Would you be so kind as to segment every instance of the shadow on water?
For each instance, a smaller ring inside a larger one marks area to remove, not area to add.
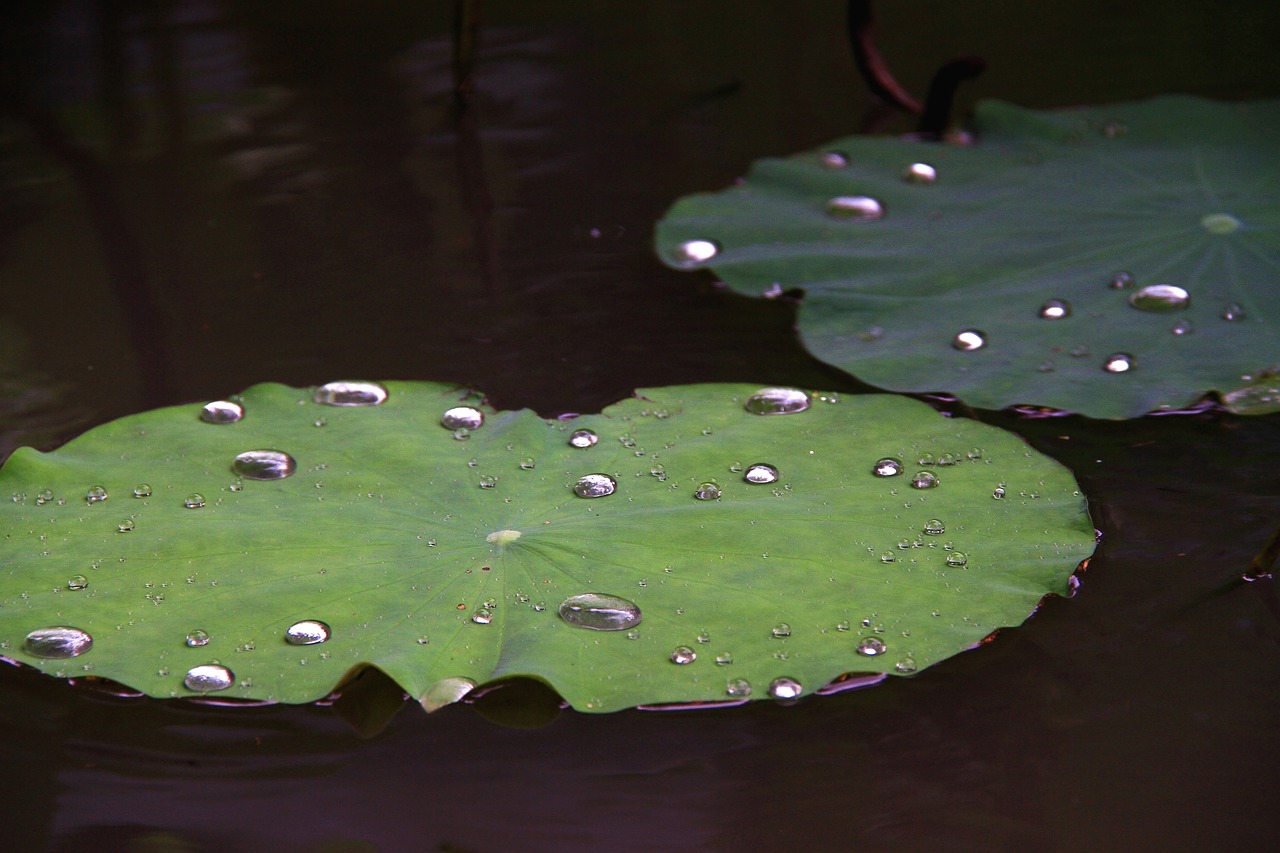
[[[454,113],[450,5],[127,1],[25,4],[2,25],[0,148],[0,455],[23,443],[52,448],[96,423],[156,405],[217,398],[263,380],[305,385],[340,377],[454,380],[485,390],[498,407],[591,412],[645,385],[734,380],[864,391],[865,387],[810,358],[794,337],[792,303],[738,298],[703,277],[666,271],[650,250],[653,224],[678,195],[727,185],[756,157],[797,151],[850,131],[869,106],[846,49],[842,3],[592,4],[485,4],[466,127]],[[399,713],[380,734],[361,739],[329,707],[222,708],[103,695],[0,666],[5,790],[23,792],[1,832],[32,850],[709,850],[1265,849],[1280,831],[1269,798],[1280,715],[1280,631],[1262,596],[1233,583],[1280,522],[1280,419],[1203,414],[1114,423],[982,413],[1076,471],[1104,537],[1075,600],[1049,600],[1029,623],[912,678],[785,707],[765,703],[711,712],[563,714],[543,729],[497,727],[468,706]],[[1223,97],[1276,96],[1280,81],[1260,75],[1280,31],[1275,11],[1064,4],[938,2],[878,7],[879,46],[905,87],[919,93],[942,60],[981,53],[990,69],[961,99],[995,96],[1038,107],[1180,91]]]

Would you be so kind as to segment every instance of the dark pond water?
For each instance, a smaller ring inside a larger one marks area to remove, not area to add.
[[[650,250],[653,223],[680,194],[725,186],[756,157],[802,150],[863,126],[870,105],[846,51],[842,2],[485,3],[470,111],[460,121],[452,110],[451,3],[83,1],[11,4],[0,37],[0,456],[22,443],[50,449],[91,426],[147,407],[221,397],[263,380],[306,385],[341,377],[454,380],[486,390],[497,407],[592,412],[644,385],[733,380],[863,391],[858,382],[811,359],[794,339],[790,306],[727,295],[706,278],[664,270]],[[1077,471],[1104,537],[1076,599],[1050,601],[1026,625],[910,679],[785,707],[762,703],[726,711],[562,716],[536,730],[499,726],[465,705],[427,716],[411,705],[366,739],[325,706],[224,709],[105,696],[6,666],[0,672],[5,849],[231,851],[896,850],[1266,850],[1280,837],[1273,792],[1280,744],[1280,629],[1270,582],[1234,583],[1280,521],[1280,418],[1179,415],[1113,423],[983,413]],[[879,8],[880,45],[904,85],[919,93],[942,60],[973,52],[991,67],[961,98],[994,97],[1045,107],[1183,92],[1230,99],[1280,95],[1273,55],[1280,23],[1276,5],[938,2]]]

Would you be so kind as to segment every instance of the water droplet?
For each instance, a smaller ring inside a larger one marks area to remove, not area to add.
[[[496,476],[486,474],[480,476],[478,482],[479,487],[483,489],[492,489],[496,487],[498,480]]]
[[[1130,371],[1136,367],[1136,359],[1131,354],[1119,352],[1121,353],[1115,353],[1107,357],[1103,365],[1104,370],[1111,373],[1122,373]]]
[[[650,469],[650,474],[661,481],[665,481],[667,478],[664,465],[658,464],[653,464]]]
[[[294,623],[287,628],[284,637],[285,641],[291,645],[313,645],[323,643],[330,639],[331,633],[329,625],[321,621],[315,620],[305,620]]]
[[[220,400],[208,403],[201,410],[199,414],[200,420],[211,424],[228,424],[240,421],[244,415],[244,409],[240,404],[230,401]]]
[[[711,639],[710,634],[705,631],[700,631],[695,638],[697,642],[701,644],[705,644],[710,643]]]
[[[79,656],[91,650],[93,646],[93,640],[89,633],[81,629],[68,626],[54,626],[35,630],[27,634],[24,640],[23,647],[26,652],[37,657],[47,659],[65,659]]]
[[[895,663],[895,669],[901,673],[912,673],[917,671],[917,665],[914,659],[908,656],[900,659]]]
[[[107,491],[102,485],[94,485],[87,490],[85,497],[86,503],[91,504],[98,503],[107,500],[109,496]]]
[[[743,478],[746,482],[754,484],[770,484],[776,482],[779,478],[779,472],[774,466],[764,463],[757,463],[748,467],[745,472]]]
[[[693,494],[696,499],[705,501],[718,500],[722,494],[720,487],[713,481],[707,481],[698,485]]]
[[[595,445],[598,440],[597,434],[590,430],[586,429],[580,429],[574,431],[569,438],[569,444],[576,448],[587,448]]]
[[[780,639],[789,637],[791,634],[791,627],[788,623],[780,622],[774,626],[771,633],[774,638],[778,638]]]
[[[718,665],[728,665],[732,664],[734,659],[732,654],[728,652],[723,652],[715,656],[715,663]]]
[[[469,439],[471,435],[471,430],[465,427],[461,427],[452,431],[452,436],[455,440],[464,441]]]
[[[952,551],[946,555],[946,562],[948,566],[957,567],[962,567],[967,565],[968,559],[965,553],[957,551]]]
[[[720,247],[715,241],[697,239],[684,242],[677,246],[671,256],[672,261],[680,267],[689,268],[698,266],[714,258],[720,252]]]
[[[381,404],[387,399],[388,391],[379,384],[364,382],[339,381],[325,384],[316,389],[313,398],[316,403],[334,406],[368,406]]]
[[[573,490],[579,496],[585,498],[598,498],[613,494],[616,490],[617,484],[615,480],[608,475],[600,473],[593,473],[582,476],[574,485]]]
[[[197,692],[212,692],[227,689],[234,684],[234,675],[231,670],[223,666],[214,664],[207,664],[194,667],[187,672],[183,682],[187,689]]]
[[[195,629],[187,634],[184,643],[189,647],[199,647],[207,645],[210,641],[210,635],[202,629]]]
[[[730,679],[726,684],[726,691],[727,695],[741,698],[750,696],[752,692],[752,688],[749,682],[745,679],[737,678],[739,679]]]
[[[1214,213],[1201,217],[1200,224],[1206,232],[1216,235],[1224,235],[1234,232],[1243,226],[1241,220],[1229,214],[1223,213]]]
[[[973,329],[966,329],[956,334],[951,344],[955,349],[963,351],[974,351],[982,348],[987,344],[987,339],[985,333],[979,330]]]
[[[1006,494],[1006,489],[999,487],[993,490],[993,497],[998,500],[1004,498]]]
[[[67,588],[70,590],[76,591],[85,589],[90,584],[84,575],[75,575],[67,581]]]
[[[470,618],[473,623],[483,625],[487,625],[491,623],[493,618],[492,612],[486,608],[477,608],[472,614]]]
[[[320,428],[327,426],[327,419],[323,418],[318,418],[313,422],[313,426]]]
[[[805,392],[788,388],[766,388],[758,391],[745,401],[744,407],[749,413],[761,415],[788,414],[801,412],[809,408],[810,404],[809,396]]]
[[[519,464],[519,467],[524,470],[532,470],[536,468],[536,460],[532,457],[524,457]]]
[[[469,430],[475,430],[482,426],[484,418],[483,413],[473,407],[459,406],[446,410],[441,418],[441,425],[447,429],[454,430],[464,429]]]
[[[1229,321],[1237,321],[1245,319],[1248,316],[1242,306],[1233,303],[1225,308],[1221,315],[1222,319]]]
[[[841,196],[833,198],[827,202],[826,211],[831,217],[852,222],[869,222],[881,219],[884,215],[884,207],[878,200],[867,196]]]
[[[678,646],[672,652],[670,656],[671,662],[679,665],[683,665],[691,663],[697,658],[696,652],[691,648],[687,646]]]
[[[1178,286],[1166,284],[1156,284],[1143,287],[1131,294],[1128,301],[1135,308],[1145,311],[1162,313],[1183,310],[1189,306],[1190,296],[1186,290]]]
[[[884,642],[877,637],[864,637],[858,644],[856,648],[857,653],[869,657],[881,655],[886,651],[886,646]]]
[[[930,535],[939,535],[945,532],[945,526],[941,519],[929,519],[925,524],[923,528],[923,533]]]
[[[842,152],[834,150],[830,150],[823,153],[820,158],[822,165],[828,168],[835,169],[846,168],[849,164],[849,156]]]
[[[775,679],[770,683],[768,691],[770,696],[776,699],[794,699],[801,695],[803,688],[799,681],[789,677],[780,677]]]
[[[296,462],[289,454],[275,450],[252,450],[238,454],[233,461],[232,470],[240,477],[253,480],[276,480],[286,478],[296,471]]]
[[[205,506],[205,500],[204,496],[198,493],[192,493],[185,498],[183,502],[184,507],[191,509],[201,508]]]
[[[424,635],[417,638],[417,643],[420,645],[428,645],[430,642],[430,638]]]
[[[117,526],[118,531],[122,533],[132,532],[136,527],[134,520],[126,518],[120,521]]]
[[[908,166],[904,171],[902,175],[903,179],[910,183],[929,184],[936,182],[937,178],[937,172],[935,168],[927,163],[917,162]]]
[[[882,552],[880,560],[885,563],[891,563],[896,561],[896,555],[892,550]]]
[[[1039,311],[1039,317],[1046,319],[1060,319],[1065,318],[1071,315],[1072,311],[1071,305],[1068,301],[1054,298],[1044,302]]]
[[[898,459],[890,457],[886,457],[878,460],[873,467],[873,474],[879,477],[887,477],[900,475],[903,470],[903,463]]]
[[[54,497],[53,492],[49,489],[41,489],[36,496],[36,505],[42,505],[51,501],[52,501]]]
[[[602,631],[612,631],[627,630],[641,623],[642,615],[640,609],[634,602],[608,594],[591,592],[571,596],[561,603],[558,610],[561,619],[576,627]]]
[[[924,471],[916,473],[912,479],[910,484],[913,488],[920,489],[928,489],[936,487],[939,483],[938,478],[930,472]]]
[[[1113,275],[1109,283],[1110,289],[1126,289],[1134,287],[1136,283],[1134,276],[1130,272],[1124,271],[1119,271]]]
[[[1191,333],[1194,329],[1193,324],[1187,320],[1178,320],[1171,328],[1172,334],[1176,336],[1183,336]]]

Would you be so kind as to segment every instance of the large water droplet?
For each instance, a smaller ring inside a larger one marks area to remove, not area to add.
[[[204,496],[198,493],[192,493],[185,498],[183,502],[183,507],[190,509],[195,509],[205,507],[205,500]]]
[[[94,485],[87,490],[85,497],[86,503],[91,504],[98,503],[107,500],[109,496],[107,490],[102,485]]]
[[[34,656],[46,659],[64,659],[76,657],[90,651],[93,645],[93,640],[89,633],[81,629],[68,626],[53,626],[32,631],[26,635],[23,645],[25,651]]]
[[[713,481],[708,481],[698,485],[693,494],[696,499],[704,501],[718,500],[722,494],[720,487]]]
[[[1130,371],[1136,367],[1136,359],[1130,354],[1121,352],[1112,354],[1105,359],[1103,366],[1104,370],[1111,373],[1122,373]]]
[[[800,696],[803,689],[801,683],[795,679],[788,677],[780,677],[775,679],[770,683],[768,691],[770,696],[776,699],[793,699]]]
[[[745,401],[744,407],[749,413],[761,415],[789,414],[801,412],[809,408],[810,404],[810,397],[805,392],[788,388],[766,388],[758,391]]]
[[[726,695],[742,698],[750,696],[752,692],[752,687],[747,679],[737,678],[728,680],[726,684]]]
[[[89,584],[88,579],[83,575],[76,575],[68,579],[66,586],[69,590],[76,591],[85,589]]]
[[[313,398],[316,403],[335,406],[368,406],[381,404],[387,399],[388,391],[379,384],[364,382],[339,381],[325,384],[316,389]]]
[[[963,351],[974,351],[983,348],[987,343],[987,339],[985,333],[976,329],[966,329],[956,334],[951,344],[955,349]]]
[[[923,533],[930,535],[940,535],[945,532],[945,526],[941,519],[930,519],[924,524]]]
[[[788,623],[782,622],[778,622],[773,628],[771,633],[773,637],[781,639],[789,637],[791,634],[791,627]]]
[[[856,648],[857,653],[868,657],[877,656],[884,653],[886,649],[885,643],[877,637],[864,637],[858,644]]]
[[[1002,487],[998,487],[993,490],[993,498],[998,500],[1004,498],[1006,494],[1006,489]]]
[[[884,207],[878,200],[867,196],[842,196],[833,198],[827,203],[826,210],[828,214],[834,218],[854,222],[868,222],[881,219],[884,215]]]
[[[910,484],[913,488],[920,489],[928,489],[936,487],[939,481],[936,475],[926,471],[922,471],[916,473],[913,477]]]
[[[917,162],[909,165],[904,171],[902,175],[903,179],[910,183],[929,184],[936,182],[937,178],[937,170],[932,166],[922,162]]]
[[[677,246],[671,255],[672,262],[681,267],[690,268],[698,266],[714,258],[720,251],[719,245],[713,241],[697,239],[684,242]]]
[[[890,457],[886,457],[878,460],[873,467],[873,474],[879,477],[888,477],[900,475],[903,470],[903,463],[898,459]]]
[[[576,448],[587,448],[593,446],[598,442],[598,435],[589,429],[580,429],[574,431],[569,438],[569,444]]]
[[[117,526],[117,530],[122,533],[132,532],[136,526],[135,520],[127,518],[120,521]]]
[[[498,481],[497,477],[487,474],[479,476],[478,484],[481,489],[492,489],[496,487]]]
[[[146,483],[141,483],[134,487],[133,492],[135,498],[146,498],[151,496],[152,490],[151,486]]]
[[[487,608],[477,608],[472,614],[470,618],[473,623],[483,625],[491,624],[493,617],[492,611]]]
[[[274,480],[286,478],[296,471],[296,462],[289,454],[275,450],[252,450],[238,454],[233,461],[232,471],[242,478],[256,480]]]
[[[849,164],[849,157],[845,153],[834,150],[830,150],[823,153],[820,157],[820,162],[824,166],[831,169],[837,169],[846,168]]]
[[[186,688],[195,692],[212,692],[226,689],[234,685],[234,675],[231,670],[223,666],[214,664],[207,664],[194,667],[187,672],[183,682]]]
[[[1183,288],[1168,284],[1156,284],[1143,287],[1133,293],[1129,298],[1130,305],[1143,311],[1163,313],[1182,310],[1188,307],[1190,302],[1190,294]]]
[[[571,596],[561,603],[558,610],[560,618],[573,626],[601,631],[616,631],[627,630],[641,623],[642,615],[639,607],[631,601],[609,594],[589,592]]]
[[[585,498],[597,498],[611,495],[616,491],[617,483],[611,476],[600,473],[593,473],[582,476],[574,485],[573,490],[579,496]]]
[[[441,418],[441,423],[446,429],[455,430],[463,429],[472,430],[479,428],[483,423],[484,417],[482,412],[472,407],[460,406],[446,410]]]
[[[754,484],[770,484],[778,481],[780,476],[778,471],[774,466],[764,463],[756,463],[748,467],[745,472],[743,478],[746,482]]]
[[[284,637],[286,642],[291,645],[313,645],[326,642],[331,637],[331,629],[326,623],[316,620],[303,620],[290,625],[286,630]]]
[[[199,647],[207,645],[210,641],[210,636],[206,631],[199,629],[195,629],[188,633],[184,641],[188,647]]]
[[[1232,233],[1243,226],[1241,220],[1229,214],[1223,213],[1213,213],[1201,218],[1200,223],[1203,229],[1210,234],[1221,235]]]
[[[687,646],[678,646],[672,652],[670,656],[671,662],[679,665],[683,665],[691,663],[696,660],[697,656],[696,652],[691,648]]]
[[[204,406],[199,414],[200,420],[212,424],[226,424],[238,422],[244,415],[244,409],[240,404],[230,401],[220,400],[208,403]]]
[[[1054,298],[1044,302],[1039,311],[1039,317],[1046,319],[1060,319],[1065,318],[1071,315],[1072,311],[1071,305],[1068,301]]]

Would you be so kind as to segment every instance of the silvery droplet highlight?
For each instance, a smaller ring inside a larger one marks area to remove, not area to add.
[[[945,526],[941,519],[929,519],[925,524],[923,528],[923,533],[930,535],[940,535],[945,532]]]
[[[1049,299],[1043,303],[1039,311],[1039,316],[1044,319],[1062,319],[1070,316],[1072,312],[1071,304],[1067,301],[1062,299]]]
[[[917,162],[909,165],[904,171],[902,176],[904,180],[910,183],[925,184],[931,184],[936,182],[937,178],[937,170],[932,166],[922,162]]]
[[[786,388],[766,388],[758,391],[744,402],[744,408],[752,414],[763,415],[791,414],[804,411],[810,407],[810,396],[801,390]]]
[[[210,641],[210,636],[206,631],[199,629],[195,629],[188,633],[184,641],[188,647],[199,647],[207,645]]]
[[[774,638],[783,639],[789,637],[791,634],[791,626],[787,623],[783,622],[779,622],[772,629],[771,634]]]
[[[223,666],[214,664],[207,664],[194,667],[187,672],[183,682],[185,687],[191,691],[204,693],[219,691],[231,687],[234,683],[234,676],[231,670]]]
[[[780,476],[778,471],[774,466],[764,463],[757,463],[749,466],[744,473],[743,478],[746,482],[754,484],[771,484],[777,482]]]
[[[199,414],[200,420],[211,424],[228,424],[240,421],[244,415],[244,409],[240,404],[230,401],[220,400],[208,403],[201,410]]]
[[[1124,271],[1119,271],[1113,275],[1109,283],[1110,289],[1126,289],[1134,287],[1136,283],[1134,276],[1130,272]]]
[[[1171,328],[1171,333],[1176,336],[1184,336],[1193,332],[1194,328],[1193,324],[1187,320],[1178,320]]]
[[[946,561],[947,565],[954,567],[962,567],[967,565],[968,558],[965,553],[957,551],[953,551],[947,554]]]
[[[1143,287],[1131,294],[1129,298],[1130,305],[1140,310],[1161,313],[1184,310],[1190,305],[1190,294],[1183,288],[1168,284],[1155,284]]]
[[[493,613],[487,608],[477,608],[472,614],[470,618],[473,623],[483,625],[487,625],[491,623],[493,619]]]
[[[134,520],[130,518],[127,518],[120,521],[117,526],[117,530],[122,533],[132,532],[136,526]]]
[[[285,630],[284,640],[291,645],[313,645],[326,642],[331,637],[331,629],[325,622],[314,620],[302,620],[291,625]]]
[[[1238,304],[1233,303],[1225,308],[1221,315],[1222,319],[1229,321],[1239,321],[1245,319],[1247,315],[1244,309]]]
[[[582,449],[594,446],[598,441],[598,435],[589,429],[579,429],[571,433],[568,443],[573,447]]]
[[[253,450],[239,453],[232,462],[232,471],[242,478],[262,481],[283,479],[293,474],[296,469],[296,462],[289,454],[275,450]]]
[[[831,217],[852,222],[869,222],[881,219],[884,215],[884,206],[877,200],[868,196],[841,196],[833,198],[827,202],[826,211]]]
[[[1131,354],[1125,353],[1115,353],[1107,357],[1103,365],[1103,369],[1110,373],[1124,373],[1136,368],[1136,359]]]
[[[94,485],[87,490],[85,497],[86,503],[91,504],[99,503],[108,499],[109,495],[105,487],[98,485]]]
[[[849,164],[849,157],[844,153],[839,151],[831,150],[823,153],[820,158],[822,165],[831,169],[839,169],[846,168]]]
[[[454,430],[464,429],[473,430],[482,426],[484,418],[483,413],[475,408],[464,406],[449,408],[441,417],[441,425],[447,429]]]
[[[670,656],[671,662],[680,665],[685,665],[691,663],[696,660],[697,656],[696,652],[691,648],[687,646],[678,646],[672,652]]]
[[[952,342],[952,346],[956,349],[962,351],[974,351],[982,348],[987,344],[987,339],[985,333],[976,329],[965,329],[956,334]]]
[[[698,500],[707,501],[718,500],[722,494],[720,487],[713,481],[700,483],[694,491],[694,497]]]
[[[579,497],[588,498],[597,498],[611,495],[616,491],[617,483],[611,476],[600,473],[593,473],[582,476],[573,486],[573,490]]]
[[[913,488],[920,489],[928,489],[936,487],[939,481],[936,475],[926,471],[916,473],[912,479],[910,484]]]
[[[66,585],[69,590],[76,591],[85,589],[89,584],[88,579],[83,575],[75,575],[67,581]]]
[[[880,477],[888,477],[900,475],[903,470],[903,463],[898,459],[891,457],[886,457],[878,460],[874,465],[872,470],[874,475]]]
[[[910,657],[904,657],[895,662],[895,668],[898,672],[906,674],[913,673],[918,669],[917,665],[914,659]]]
[[[1219,235],[1229,234],[1241,228],[1244,224],[1237,218],[1227,213],[1213,213],[1201,218],[1200,223],[1203,229],[1210,234]]]
[[[135,498],[145,498],[150,497],[152,493],[152,489],[150,485],[145,483],[141,483],[134,487],[133,494]]]
[[[185,498],[183,502],[183,507],[190,509],[197,509],[205,506],[205,500],[204,496],[198,493],[192,493]]]
[[[384,387],[375,383],[346,381],[326,383],[315,390],[313,398],[316,403],[334,406],[366,406],[379,405],[387,399],[388,393]]]
[[[698,266],[714,258],[720,251],[719,245],[713,241],[698,239],[683,242],[677,246],[671,256],[672,261],[678,266],[685,268],[690,268]]]
[[[32,631],[26,635],[23,645],[24,650],[33,656],[45,659],[66,659],[79,656],[91,650],[93,646],[93,639],[89,633],[79,628],[68,626],[53,626]]]
[[[858,644],[856,648],[857,653],[870,657],[881,655],[886,651],[886,646],[884,642],[877,637],[864,637]]]
[[[768,690],[770,696],[776,699],[793,699],[800,696],[803,689],[799,681],[789,677],[780,677],[773,680],[770,684]]]
[[[558,608],[559,617],[572,626],[600,631],[623,631],[634,627],[642,622],[642,615],[639,607],[635,603],[617,596],[601,593],[590,592],[571,596],[563,601]]]
[[[750,696],[752,692],[752,687],[747,679],[737,678],[728,680],[726,684],[726,694],[733,697],[742,698]]]

